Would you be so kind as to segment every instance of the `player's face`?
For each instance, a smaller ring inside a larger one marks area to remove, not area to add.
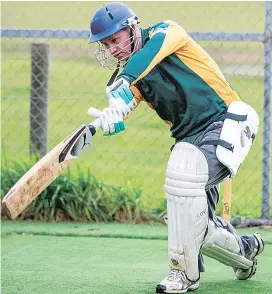
[[[110,53],[113,57],[120,61],[122,60],[126,60],[130,57],[131,51],[131,43],[133,42],[132,38],[130,34],[130,30],[128,29],[124,29],[102,40],[101,41],[101,42]]]

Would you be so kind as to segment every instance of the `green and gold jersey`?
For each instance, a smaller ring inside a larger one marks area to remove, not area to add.
[[[142,36],[143,47],[133,55],[119,76],[124,76],[129,80],[137,102],[144,101],[148,103],[158,114],[160,118],[167,122],[171,127],[172,136],[178,140],[195,134],[201,131],[213,122],[221,119],[226,111],[229,104],[233,101],[240,99],[236,92],[232,89],[224,77],[214,60],[187,34],[183,28],[173,21],[163,21],[151,27],[141,30]]]

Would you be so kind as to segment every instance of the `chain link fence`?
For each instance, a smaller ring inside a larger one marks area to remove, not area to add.
[[[49,47],[48,80],[47,123],[47,137],[44,144],[47,152],[83,122],[88,123],[93,119],[87,116],[87,111],[90,106],[102,109],[107,106],[105,86],[112,73],[99,67],[94,57],[95,48],[87,43],[89,19],[103,2],[5,2],[2,5],[2,21],[1,40],[2,66],[1,70],[2,80],[1,94],[2,98],[2,165],[12,166],[13,162],[19,163],[28,161],[30,157],[30,139],[33,135],[30,130],[31,62],[31,48],[33,43],[46,43]],[[142,27],[147,27],[161,20],[171,19],[177,22],[213,57],[232,86],[244,101],[252,105],[258,112],[260,119],[260,129],[251,152],[233,182],[232,215],[269,218],[272,214],[270,207],[270,189],[271,173],[270,169],[271,105],[271,90],[272,6],[270,2],[130,2],[128,4],[140,18]],[[152,209],[161,204],[164,198],[163,188],[166,165],[173,142],[168,128],[147,105],[140,105],[127,122],[127,131],[121,135],[108,138],[96,136],[91,150],[82,154],[72,167],[72,173],[77,173],[78,168],[83,171],[88,170],[103,182],[141,191],[144,204]],[[42,122],[37,119],[37,130]],[[40,88],[46,87],[41,83]]]

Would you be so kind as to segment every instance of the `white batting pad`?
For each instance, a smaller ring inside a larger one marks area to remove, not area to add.
[[[244,269],[249,269],[253,264],[253,262],[245,257],[240,253],[240,247],[238,242],[235,236],[224,228],[216,226],[215,223],[210,220],[208,226],[208,232],[204,240],[202,249],[201,250],[203,254],[215,259],[224,264],[235,268]]]
[[[234,101],[229,105],[228,110],[229,113],[240,115],[247,115],[246,121],[237,121],[230,119],[225,119],[220,136],[220,139],[227,142],[232,145],[233,149],[232,151],[227,149],[222,146],[218,145],[216,150],[216,154],[219,161],[230,169],[232,179],[236,174],[239,167],[244,160],[248,153],[252,145],[254,139],[258,131],[259,121],[258,115],[254,109],[249,105],[241,101]]]
[[[208,211],[205,187],[208,180],[208,166],[207,161],[204,155],[198,148],[191,144],[182,142],[176,144],[172,152],[167,166],[165,188],[167,201],[168,221],[168,254],[170,267],[185,271],[186,275],[191,281],[195,281],[199,279],[198,261],[198,255],[208,223]]]

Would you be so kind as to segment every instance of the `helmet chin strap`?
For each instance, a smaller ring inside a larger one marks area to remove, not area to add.
[[[120,67],[120,61],[118,61],[117,66],[115,70],[107,84],[107,86],[108,86],[112,85],[116,78],[118,74]],[[135,46],[135,42],[133,36],[133,31],[131,26],[130,28],[130,36],[132,39],[133,40],[131,44],[131,54],[134,50]]]

